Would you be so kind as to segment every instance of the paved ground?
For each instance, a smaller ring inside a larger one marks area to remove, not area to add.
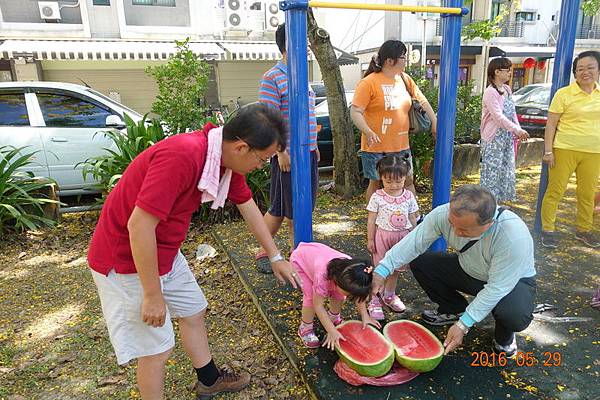
[[[598,399],[600,391],[600,313],[588,306],[596,282],[600,282],[600,251],[588,249],[574,240],[569,221],[574,220],[574,191],[571,185],[559,212],[559,228],[563,235],[561,248],[551,253],[537,245],[536,261],[538,290],[537,302],[556,304],[557,310],[542,313],[527,330],[518,335],[519,350],[535,357],[535,366],[516,365],[526,359],[510,361],[505,367],[476,365],[476,352],[490,353],[493,323],[490,317],[471,331],[463,348],[445,358],[436,370],[418,377],[409,383],[391,388],[353,387],[342,382],[331,369],[338,355],[325,349],[311,351],[303,348],[295,333],[300,317],[301,294],[276,284],[272,276],[261,275],[254,270],[253,260],[256,244],[237,223],[219,227],[213,232],[230,257],[242,280],[246,285],[289,358],[300,369],[315,397],[323,399],[348,399],[357,397],[375,399],[528,399],[532,398],[555,399]],[[363,209],[362,199],[344,202],[328,194],[320,196],[314,223],[315,239],[353,255],[366,255],[366,213]],[[531,227],[533,219],[539,169],[519,170],[519,200],[512,207]],[[409,272],[400,277],[399,293],[409,307],[402,317],[418,321],[421,310],[432,305]],[[584,321],[566,322],[554,318],[565,316],[579,318]],[[354,310],[348,307],[344,312],[345,319],[356,318]],[[445,336],[445,328],[433,328],[433,332],[442,340]],[[426,195],[422,195],[422,208],[426,209]],[[388,314],[390,320],[399,317]],[[283,234],[280,244],[285,247]]]

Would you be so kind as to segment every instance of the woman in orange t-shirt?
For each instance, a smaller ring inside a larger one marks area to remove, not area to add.
[[[433,110],[425,97],[411,78],[405,72],[407,47],[399,40],[389,40],[384,42],[372,60],[362,80],[357,84],[351,106],[351,116],[354,123],[361,132],[361,159],[364,176],[370,180],[366,195],[367,204],[372,194],[380,187],[380,179],[377,173],[376,164],[384,155],[393,153],[406,158],[411,166],[411,171],[405,182],[405,187],[416,195],[412,175],[412,160],[408,136],[409,124],[408,113],[412,104],[410,93],[414,93],[414,97],[420,102],[432,122],[432,133],[435,138],[437,119]]]
[[[410,167],[409,173],[404,180],[404,188],[411,191],[416,196],[413,180],[412,163],[408,133],[409,129],[409,111],[412,105],[411,95],[420,102],[432,122],[432,132],[435,138],[437,118],[432,108],[413,80],[405,72],[407,47],[399,40],[388,40],[382,44],[376,56],[374,56],[363,78],[357,85],[352,102],[351,116],[355,124],[361,131],[361,159],[364,176],[370,180],[365,197],[368,205],[372,195],[380,188],[380,177],[377,171],[377,164],[384,156],[392,154],[406,159]],[[372,318],[379,318],[383,315],[382,304],[378,297],[373,297],[367,307]],[[395,293],[398,275],[395,273],[386,278],[385,293]],[[382,302],[395,311],[400,311],[400,307],[387,302],[385,297]],[[399,299],[394,295],[393,299]]]

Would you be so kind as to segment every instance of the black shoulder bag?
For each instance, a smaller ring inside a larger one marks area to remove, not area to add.
[[[411,90],[402,72],[401,77],[408,92],[411,97],[412,102],[411,107],[408,113],[409,121],[409,134],[415,134],[429,132],[431,129],[432,122],[426,113],[418,99],[415,98],[414,94],[414,90]]]

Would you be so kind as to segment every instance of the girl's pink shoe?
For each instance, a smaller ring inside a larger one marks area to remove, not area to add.
[[[393,311],[397,313],[400,313],[405,311],[406,307],[404,303],[402,302],[398,296],[394,294],[390,297],[383,297],[383,303],[387,306]]]
[[[312,349],[320,347],[320,342],[318,338],[314,332],[314,329],[312,325],[301,324],[299,327],[298,332],[299,337],[301,338],[305,346]]]
[[[335,327],[336,326],[340,325],[343,321],[343,320],[341,316],[341,312],[340,314],[334,314],[329,311],[328,312],[328,317]]]
[[[373,297],[368,306],[368,310],[369,314],[373,319],[378,320],[384,320],[385,318],[382,307],[380,301],[378,297]]]

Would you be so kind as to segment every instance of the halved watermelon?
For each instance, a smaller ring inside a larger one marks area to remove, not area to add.
[[[384,375],[389,372],[394,361],[394,347],[379,331],[370,325],[363,329],[361,321],[351,320],[340,324],[337,328],[340,333],[344,336],[346,340],[340,340],[336,350],[341,359],[350,367],[362,376],[377,377]]]
[[[389,323],[384,327],[383,334],[388,340],[392,342],[395,348],[396,358],[399,364],[411,371],[420,372],[428,372],[434,369],[441,362],[445,348],[435,335],[426,328],[415,322],[407,320],[398,320]]]

